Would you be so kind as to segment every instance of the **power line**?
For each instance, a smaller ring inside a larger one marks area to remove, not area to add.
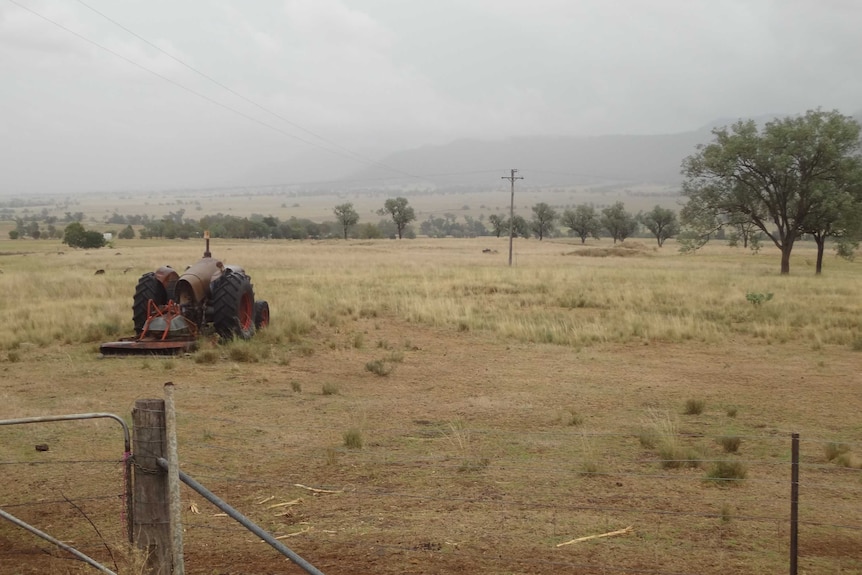
[[[8,0],[9,2],[78,38],[144,71],[189,93],[245,119],[308,145],[353,161],[381,167],[410,178],[422,179],[415,175],[395,169],[380,163],[367,160],[359,160],[355,152],[344,152],[330,148],[288,132],[229,106],[163,75],[65,26],[22,4],[16,0]],[[281,119],[323,140],[323,138],[281,117],[276,114]],[[217,82],[215,83],[241,97],[243,97]],[[249,100],[253,104],[273,114],[264,108]],[[212,81],[216,82],[203,73],[198,72]]]
[[[154,49],[165,55],[186,68],[233,95],[284,122],[328,144],[353,156],[361,162],[382,167],[391,171],[413,177],[411,175],[364,156],[302,126],[269,109],[236,91],[170,53],[98,10],[81,0],[77,0],[78,3],[95,13]]]

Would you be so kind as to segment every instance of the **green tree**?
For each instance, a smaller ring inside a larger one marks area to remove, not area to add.
[[[494,214],[488,217],[488,221],[495,236],[499,238],[505,232],[508,236],[508,222],[506,218],[497,214]]]
[[[343,230],[343,236],[345,240],[348,238],[348,232],[350,227],[356,225],[359,220],[359,215],[354,208],[353,203],[345,203],[335,207],[333,211],[336,218]]]
[[[522,216],[516,214],[512,220],[512,237],[522,237],[528,240],[531,236],[530,223]]]
[[[707,145],[699,145],[697,153],[683,160],[683,194],[688,200],[682,211],[683,223],[695,222],[697,226],[710,221],[750,221],[780,249],[782,275],[790,272],[790,256],[795,243],[801,235],[816,227],[825,230],[827,225],[837,223],[838,214],[830,206],[840,204],[835,196],[857,188],[860,169],[860,126],[854,119],[834,111],[808,111],[804,116],[769,121],[761,131],[753,120],[740,121],[732,126],[713,130],[714,141]]]
[[[131,225],[127,225],[124,229],[119,232],[118,237],[120,239],[134,239],[135,236],[135,232]]]
[[[101,233],[94,231],[87,231],[80,222],[74,222],[66,226],[64,233],[63,242],[71,247],[87,249],[101,248],[106,245],[106,241]]]
[[[601,221],[603,228],[607,230],[613,239],[615,244],[618,241],[622,242],[636,232],[638,227],[637,219],[633,215],[626,211],[623,202],[617,202],[613,205],[602,209],[602,216]]]
[[[852,178],[839,189],[830,190],[822,194],[822,201],[812,208],[811,212],[803,224],[803,231],[811,235],[817,246],[817,252],[815,274],[822,274],[822,264],[826,241],[830,237],[837,238],[840,252],[846,252],[860,236],[860,227],[862,227],[862,194],[860,190],[862,186],[862,177]],[[822,186],[829,187],[834,186],[834,182],[824,182]]]
[[[566,209],[563,214],[561,220],[563,225],[569,228],[576,236],[580,238],[583,245],[588,237],[598,238],[602,227],[598,213],[592,205],[583,204],[575,207],[575,209]]]
[[[546,203],[540,202],[532,207],[533,214],[533,218],[530,224],[531,229],[541,242],[544,236],[549,235],[553,232],[557,218],[557,212]]]
[[[20,233],[16,230],[10,230],[8,233],[9,237],[11,240],[15,240],[19,239],[20,235]]]
[[[665,240],[677,235],[680,229],[677,214],[673,210],[661,207],[657,205],[651,211],[640,215],[640,221],[656,238],[659,247],[662,247]]]
[[[412,207],[409,206],[406,198],[400,197],[392,198],[386,200],[383,208],[377,211],[378,215],[389,215],[396,227],[398,239],[402,239],[405,229],[408,224],[416,219],[415,213]]]

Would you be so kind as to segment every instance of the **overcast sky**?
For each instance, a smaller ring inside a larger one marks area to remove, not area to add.
[[[771,113],[798,113],[818,106],[851,114],[862,109],[862,1],[851,0],[84,0],[0,0],[0,195],[90,190],[159,188],[236,183],[263,164],[294,162],[298,181],[302,180],[303,157],[334,147],[338,164],[352,151],[369,157],[389,151],[467,138],[492,139],[535,134],[574,135],[666,133],[691,130],[718,118],[750,117]],[[249,100],[243,99],[188,69],[187,64]],[[157,50],[122,27],[165,50]]]

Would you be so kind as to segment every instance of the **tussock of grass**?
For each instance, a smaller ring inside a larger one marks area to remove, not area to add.
[[[360,430],[355,428],[351,428],[344,432],[343,437],[344,446],[350,449],[362,449],[364,442],[362,434]]]
[[[737,461],[729,461],[723,460],[714,462],[708,471],[706,477],[707,479],[715,482],[720,485],[734,485],[745,479],[747,475],[747,469],[744,463]]]
[[[204,349],[206,350],[201,350],[194,354],[194,359],[195,363],[200,364],[212,364],[217,363],[220,357],[219,353],[217,351],[210,349]]]
[[[683,413],[687,415],[698,415],[702,414],[705,408],[706,404],[705,400],[699,399],[688,399],[685,404]]]
[[[365,370],[382,377],[388,376],[393,370],[394,366],[383,359],[379,359],[375,360],[371,360],[365,364]]]
[[[741,438],[737,436],[723,436],[718,438],[718,442],[726,453],[736,453],[741,445]]]
[[[238,342],[236,341],[228,347],[228,356],[230,360],[239,363],[255,363],[259,361],[259,357],[253,346],[249,345],[245,342]]]
[[[850,447],[848,444],[837,442],[829,442],[824,447],[824,453],[827,461],[832,461],[841,456],[846,454],[850,451]]]
[[[336,395],[340,393],[339,387],[337,384],[329,382],[322,384],[322,395],[328,396],[331,395]]]

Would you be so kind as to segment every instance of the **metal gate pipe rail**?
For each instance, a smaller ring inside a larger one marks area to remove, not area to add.
[[[124,473],[124,491],[129,489],[131,485],[131,469],[132,465],[130,432],[127,423],[120,417],[112,413],[95,412],[93,413],[85,413],[21,418],[0,420],[0,426],[7,425],[25,424],[64,421],[72,421],[105,418],[112,419],[121,425],[124,436],[124,453],[123,457]],[[124,492],[127,533],[130,543],[133,539],[133,509],[132,498],[128,496],[128,493]]]
[[[51,536],[35,527],[0,509],[0,518],[5,519],[22,528],[61,548],[95,568],[108,575],[118,575],[93,559],[74,548]]]

